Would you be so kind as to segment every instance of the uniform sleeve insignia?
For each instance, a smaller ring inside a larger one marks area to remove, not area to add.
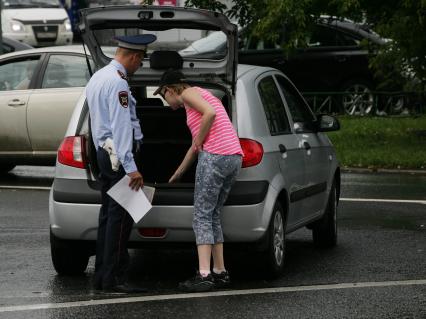
[[[128,106],[128,92],[126,91],[120,91],[118,94],[119,101],[122,107],[123,106],[125,108],[129,107]]]

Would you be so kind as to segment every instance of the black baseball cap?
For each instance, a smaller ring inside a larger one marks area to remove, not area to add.
[[[177,70],[172,69],[164,72],[160,80],[160,83],[158,89],[152,94],[155,95],[159,94],[163,87],[169,85],[177,84],[182,83],[187,83],[187,81],[183,73]]]

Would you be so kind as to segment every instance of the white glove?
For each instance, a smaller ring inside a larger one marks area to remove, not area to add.
[[[117,156],[113,141],[111,138],[107,138],[102,147],[102,148],[108,152],[110,159],[113,172],[114,171],[118,171],[119,169],[120,163]]]

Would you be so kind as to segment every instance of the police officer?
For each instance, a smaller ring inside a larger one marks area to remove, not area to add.
[[[132,147],[135,139],[140,142],[143,136],[136,114],[135,106],[136,102],[131,94],[127,80],[127,76],[132,74],[139,68],[146,53],[147,45],[156,40],[156,36],[151,34],[144,35],[116,37],[118,44],[114,59],[106,66],[95,73],[90,80],[86,87],[86,94],[90,114],[92,135],[94,144],[97,148],[97,160],[100,171],[102,202],[99,218],[94,283],[94,288],[108,292],[130,293],[145,291],[141,288],[130,287],[127,282],[126,274],[129,263],[129,255],[126,247],[133,223],[131,216],[115,201],[106,192],[126,174],[130,177],[129,187],[136,191],[143,187],[143,178],[137,167],[132,154]]]

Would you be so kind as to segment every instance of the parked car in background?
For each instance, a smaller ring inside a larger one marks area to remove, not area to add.
[[[223,14],[187,8],[174,8],[121,6],[82,10],[83,39],[88,46],[97,68],[106,65],[112,59],[104,51],[104,44],[99,42],[104,32],[111,34],[111,25],[115,34],[133,34],[144,31],[133,27],[168,33],[171,29],[192,28],[219,30],[228,36],[228,45],[223,56],[210,59],[180,56],[176,51],[154,51],[144,60],[140,69],[128,80],[132,90],[144,97],[148,87],[158,85],[162,72],[171,67],[180,68],[190,83],[206,88],[222,101],[237,132],[244,152],[242,169],[231,191],[222,213],[223,229],[227,250],[231,246],[241,244],[261,254],[266,268],[266,276],[277,276],[282,272],[286,253],[286,234],[305,226],[312,229],[314,243],[324,247],[333,247],[337,240],[337,208],[340,191],[340,168],[332,145],[324,132],[339,129],[338,121],[331,116],[315,116],[296,88],[282,72],[272,68],[235,64],[237,27],[229,22]],[[164,247],[182,244],[194,244],[192,225],[195,165],[183,176],[181,182],[170,184],[169,179],[193,142],[186,124],[185,109],[175,111],[163,106],[161,98],[137,98],[136,110],[144,135],[141,157],[136,164],[140,166],[145,185],[155,186],[152,210],[133,227],[129,242],[129,247]],[[101,199],[96,154],[90,130],[88,105],[83,95],[74,111],[64,139],[60,147],[49,202],[51,252],[53,265],[59,274],[77,274],[85,271],[96,240]]]
[[[13,39],[17,41],[23,42],[35,47],[43,46],[62,45],[72,44],[73,35],[70,21],[66,11],[62,6],[58,0],[2,0],[1,20],[3,36]]]
[[[350,94],[342,95],[341,100],[343,109],[347,114],[364,113],[369,113],[373,106],[373,96],[372,92],[376,87],[380,79],[376,79],[372,71],[369,67],[369,56],[373,54],[376,47],[382,45],[387,41],[367,27],[349,20],[324,16],[317,20],[307,41],[308,47],[296,49],[295,53],[286,57],[280,46],[286,41],[285,30],[284,26],[278,42],[271,42],[251,36],[244,37],[244,45],[240,48],[239,62],[243,63],[275,67],[284,72],[302,92],[347,92]]]
[[[32,49],[33,47],[25,43],[11,39],[6,37],[2,37],[2,54],[10,53],[12,52],[25,50],[29,49]]]
[[[222,56],[227,47],[227,37],[223,32],[219,31],[213,31],[206,36],[193,42],[187,47],[179,51],[179,54],[183,57],[187,57],[196,56],[197,58],[201,58],[205,55],[205,58],[217,58],[217,56]]]
[[[246,64],[275,67],[285,73],[305,95],[315,92],[349,92],[341,97],[342,111],[349,114],[368,113],[373,109],[373,91],[381,80],[376,78],[373,72],[369,67],[369,57],[374,54],[377,47],[384,44],[387,40],[381,37],[372,30],[364,25],[345,19],[339,19],[327,16],[323,16],[316,21],[307,40],[308,47],[298,48],[291,55],[285,56],[282,46],[286,40],[285,27],[283,26],[278,40],[274,42],[252,36],[243,28],[240,32],[238,62]],[[225,39],[217,32],[212,32],[209,37],[195,42],[180,51],[181,55],[189,57],[194,56],[207,58],[218,55],[225,47]]]
[[[17,165],[51,165],[55,163],[57,149],[63,137],[72,112],[90,76],[82,46],[46,47],[47,48],[32,49],[6,54],[0,56],[0,172],[7,172]]]

